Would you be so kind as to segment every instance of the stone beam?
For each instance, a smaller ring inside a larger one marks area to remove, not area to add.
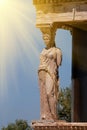
[[[62,28],[62,26],[73,27],[75,27],[87,30],[87,0],[33,0],[33,4],[35,5],[36,9],[36,25],[37,27],[41,27],[42,25],[45,26],[51,24],[49,25],[56,23],[57,23],[58,27]],[[85,26],[85,27],[83,26],[84,24]]]

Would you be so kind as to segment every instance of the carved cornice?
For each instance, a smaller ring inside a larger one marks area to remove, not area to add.
[[[33,4],[55,4],[56,2],[56,4],[60,3],[64,3],[68,2],[72,3],[70,2],[87,2],[87,0],[33,0]]]

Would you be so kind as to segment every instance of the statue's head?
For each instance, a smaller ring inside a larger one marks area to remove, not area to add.
[[[43,39],[47,48],[54,47],[55,46],[55,42],[53,36],[51,34],[45,33],[43,35]]]

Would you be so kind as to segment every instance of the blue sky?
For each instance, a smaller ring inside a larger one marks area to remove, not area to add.
[[[39,62],[39,55],[42,49],[45,47],[40,30],[35,27],[36,17],[35,12],[36,14],[35,8],[32,3],[32,0],[18,0],[20,5],[22,1],[23,11],[21,9],[19,10],[21,15],[20,18],[20,22],[22,23],[20,28],[15,29],[16,25],[14,28],[15,20],[13,25],[12,21],[10,22],[12,23],[7,25],[11,26],[10,32],[11,30],[11,35],[9,35],[9,40],[11,36],[11,38],[10,42],[11,42],[10,46],[8,48],[8,43],[7,46],[8,50],[5,51],[5,54],[1,55],[0,58],[4,59],[4,61],[0,60],[1,64],[0,67],[0,73],[1,71],[0,78],[0,127],[5,126],[9,123],[13,122],[17,119],[21,119],[28,120],[26,121],[30,122],[33,120],[38,120],[40,117],[39,89],[38,84],[38,78],[37,73]],[[60,70],[60,87],[64,87],[72,85],[71,84],[71,63],[72,37],[69,31],[62,30],[58,30],[56,34],[56,46],[60,48],[61,48],[63,55],[63,60],[62,65],[59,70]],[[28,7],[30,8],[26,8],[26,5]],[[1,31],[0,33],[0,38],[1,36]],[[27,9],[25,11],[24,8],[25,8]]]

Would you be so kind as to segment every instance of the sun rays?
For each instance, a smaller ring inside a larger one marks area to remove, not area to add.
[[[32,7],[33,5],[31,6],[30,0],[0,0],[0,95],[3,95],[8,88],[7,87],[8,77],[10,76],[14,78],[14,82],[18,82],[16,80],[16,70],[15,72],[16,67],[15,62],[17,57],[19,57],[21,64],[25,70],[25,65],[22,59],[22,53],[25,53],[25,56],[28,57],[29,60],[31,60],[31,54],[36,56],[38,53],[35,47],[34,46],[34,42],[33,35],[34,37],[34,32],[31,25],[33,25],[34,24],[33,19],[33,12]],[[10,67],[10,72],[11,72],[8,76],[7,71],[9,65]]]

